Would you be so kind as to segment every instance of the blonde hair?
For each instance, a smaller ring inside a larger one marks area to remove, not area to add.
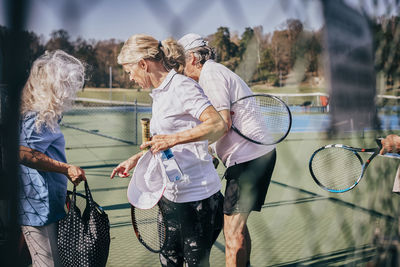
[[[118,64],[124,65],[122,64],[137,63],[141,59],[147,59],[156,61],[161,62],[168,71],[174,69],[179,73],[183,73],[185,62],[184,50],[182,46],[177,43],[173,38],[169,38],[161,42],[150,36],[142,34],[137,34],[130,37],[124,44],[118,57]]]
[[[63,112],[70,107],[76,95],[77,91],[82,89],[85,79],[85,67],[78,59],[60,50],[51,52],[47,52],[34,61],[29,77],[22,91],[21,104],[21,115],[23,116],[29,112],[34,112],[38,114],[35,122],[36,131],[40,131],[43,126],[47,127],[51,130],[54,131]]]

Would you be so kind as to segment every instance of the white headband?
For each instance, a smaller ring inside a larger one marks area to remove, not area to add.
[[[185,51],[199,47],[206,46],[208,45],[208,42],[203,39],[200,35],[192,33],[189,33],[179,39],[178,43],[183,46],[183,47]]]

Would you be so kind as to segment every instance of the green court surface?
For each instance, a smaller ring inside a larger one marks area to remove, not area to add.
[[[368,169],[366,175],[358,186],[349,192],[342,194],[329,193],[319,188],[312,179],[308,170],[308,160],[315,149],[329,143],[341,143],[354,146],[374,147],[374,133],[336,140],[327,140],[323,133],[291,133],[285,141],[277,145],[277,162],[265,203],[261,212],[253,212],[247,222],[252,239],[251,266],[303,266],[307,265],[326,266],[363,266],[375,255],[374,234],[378,229],[383,235],[391,237],[397,231],[398,219],[398,205],[400,197],[391,192],[395,174],[399,161],[395,159],[378,157],[372,163]],[[103,206],[109,217],[111,225],[111,247],[107,266],[159,266],[158,255],[148,252],[137,240],[134,234],[130,217],[130,210],[126,195],[126,191],[129,179],[115,178],[111,180],[109,176],[113,167],[138,151],[138,147],[97,135],[62,127],[66,140],[68,161],[85,169],[94,200]],[[222,232],[212,250],[210,261],[212,266],[225,266],[224,251],[224,240]],[[217,169],[222,178],[225,169],[221,166]],[[83,185],[79,185],[78,190],[83,192]]]

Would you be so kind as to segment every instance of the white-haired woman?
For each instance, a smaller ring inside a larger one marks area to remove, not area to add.
[[[129,75],[131,80],[136,82],[143,88],[153,88],[151,95],[153,99],[152,110],[152,118],[150,122],[150,131],[153,135],[152,140],[141,145],[142,149],[150,146],[153,154],[170,148],[188,181],[184,179],[176,181],[168,181],[164,194],[159,203],[166,212],[162,214],[168,222],[169,236],[164,249],[160,254],[160,261],[162,266],[183,266],[184,261],[189,266],[209,266],[209,256],[211,248],[222,227],[222,204],[223,198],[220,192],[221,185],[219,177],[214,168],[211,157],[208,152],[208,143],[218,140],[228,129],[218,113],[210,103],[197,83],[191,79],[180,74],[184,68],[184,55],[183,48],[172,39],[168,39],[161,42],[148,35],[133,35],[125,43],[118,57],[118,62]],[[140,152],[116,167],[112,172],[111,177],[117,174],[121,177],[127,177],[129,170],[136,166],[138,159],[144,154]]]
[[[20,161],[19,218],[23,233],[31,255],[33,266],[62,266],[59,257],[57,247],[57,222],[65,216],[64,206],[67,189],[67,178],[76,185],[86,179],[84,171],[80,168],[66,163],[64,135],[60,131],[59,123],[63,112],[72,102],[77,91],[83,89],[85,68],[79,60],[62,51],[58,50],[53,52],[47,52],[34,61],[29,77],[22,91],[20,133]]]
[[[247,226],[247,219],[252,211],[260,211],[264,203],[276,160],[275,146],[266,146],[254,144],[243,138],[231,129],[232,122],[230,109],[233,102],[242,97],[253,94],[251,90],[239,76],[221,64],[214,61],[215,56],[214,49],[198,34],[191,33],[182,37],[178,42],[184,47],[186,57],[185,74],[198,82],[211,102],[221,115],[229,129],[228,133],[215,143],[215,152],[227,168],[225,175],[226,183],[224,206],[224,231],[226,247],[225,254],[226,266],[250,266],[251,241]]]

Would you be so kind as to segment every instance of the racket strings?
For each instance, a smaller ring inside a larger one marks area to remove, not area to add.
[[[275,143],[281,139],[288,131],[290,127],[290,115],[285,104],[275,98],[266,96],[255,96],[236,101],[232,108],[233,113],[232,120],[233,124],[242,134],[255,141],[265,144],[270,144]]]
[[[136,225],[136,229],[139,235],[139,238],[142,243],[152,251],[157,252],[161,250],[164,245],[166,238],[166,227],[160,210],[157,205],[150,209],[135,209],[134,224]]]
[[[314,156],[311,163],[311,168],[314,175],[320,184],[329,189],[336,190],[344,190],[350,188],[358,181],[362,174],[362,163],[356,153],[353,152],[347,149],[336,147],[328,147],[330,148],[325,148],[317,152]]]

